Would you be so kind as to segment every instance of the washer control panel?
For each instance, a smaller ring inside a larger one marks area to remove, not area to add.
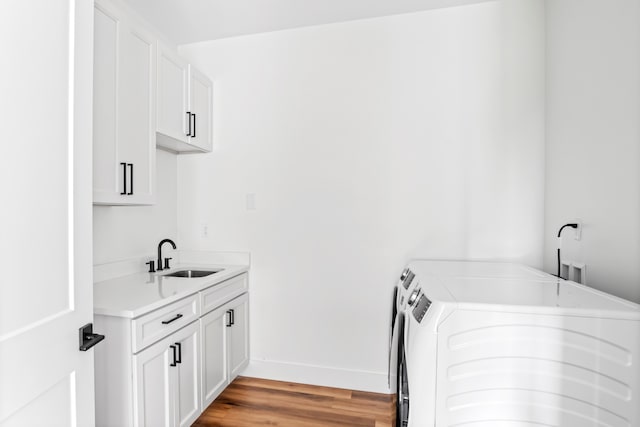
[[[423,294],[418,301],[412,312],[415,319],[420,323],[424,317],[428,310],[432,302]]]
[[[416,301],[419,294],[420,294],[420,290],[421,289],[417,288],[411,294],[408,299],[408,302],[407,302],[409,306],[413,306],[413,305]]]
[[[415,275],[412,271],[408,270],[404,280],[403,279],[403,283],[402,283],[405,290],[409,288],[410,284],[411,284],[415,277]]]

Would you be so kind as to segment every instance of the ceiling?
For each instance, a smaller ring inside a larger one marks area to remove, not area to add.
[[[125,0],[130,6],[166,36],[169,40],[178,45],[208,40],[287,29],[399,14],[479,2],[488,0],[254,0]]]

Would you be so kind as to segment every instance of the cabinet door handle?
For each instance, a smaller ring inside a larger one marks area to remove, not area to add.
[[[170,345],[170,347],[173,351],[173,362],[169,365],[173,367],[177,366],[176,363],[176,346],[172,345]]]
[[[230,327],[232,326],[231,319],[231,310],[227,310],[226,314],[228,315],[226,327]]]
[[[177,314],[176,316],[168,320],[162,321],[162,324],[166,325],[171,323],[183,317],[183,315],[181,314]]]
[[[191,136],[191,114],[190,112],[186,112],[188,124],[188,127],[187,136]]]
[[[126,194],[129,195],[133,195],[134,193],[134,176],[133,171],[134,165],[130,163],[130,164],[127,165],[130,167],[130,188],[128,193]]]
[[[176,360],[176,363],[182,363],[181,357],[182,359],[181,350],[181,343],[175,343],[176,348],[177,346],[178,356]]]
[[[235,310],[233,309],[230,310],[231,314],[231,325],[234,325],[235,323]]]
[[[122,195],[126,195],[127,193],[127,164],[121,162],[120,164],[123,168],[123,191],[119,194]]]
[[[193,118],[193,132],[191,136],[193,138],[197,137],[196,136],[196,128],[197,130],[196,123],[196,114],[194,113],[192,114]]]

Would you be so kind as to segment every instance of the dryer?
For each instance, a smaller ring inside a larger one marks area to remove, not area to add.
[[[415,275],[415,285],[404,309],[403,331],[397,345],[398,353],[398,413],[397,426],[422,427],[463,425],[467,427],[531,427],[536,426],[587,427],[594,426],[631,427],[640,425],[640,372],[637,364],[640,353],[640,306],[618,298],[522,265],[497,263],[417,260],[407,266]]]

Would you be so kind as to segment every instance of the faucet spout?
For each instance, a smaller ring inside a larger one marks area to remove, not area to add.
[[[163,270],[162,265],[162,247],[164,243],[170,243],[174,250],[177,249],[176,245],[172,240],[167,238],[160,241],[158,245],[157,254],[158,252],[158,258],[157,263],[158,267],[155,269],[159,271]]]

